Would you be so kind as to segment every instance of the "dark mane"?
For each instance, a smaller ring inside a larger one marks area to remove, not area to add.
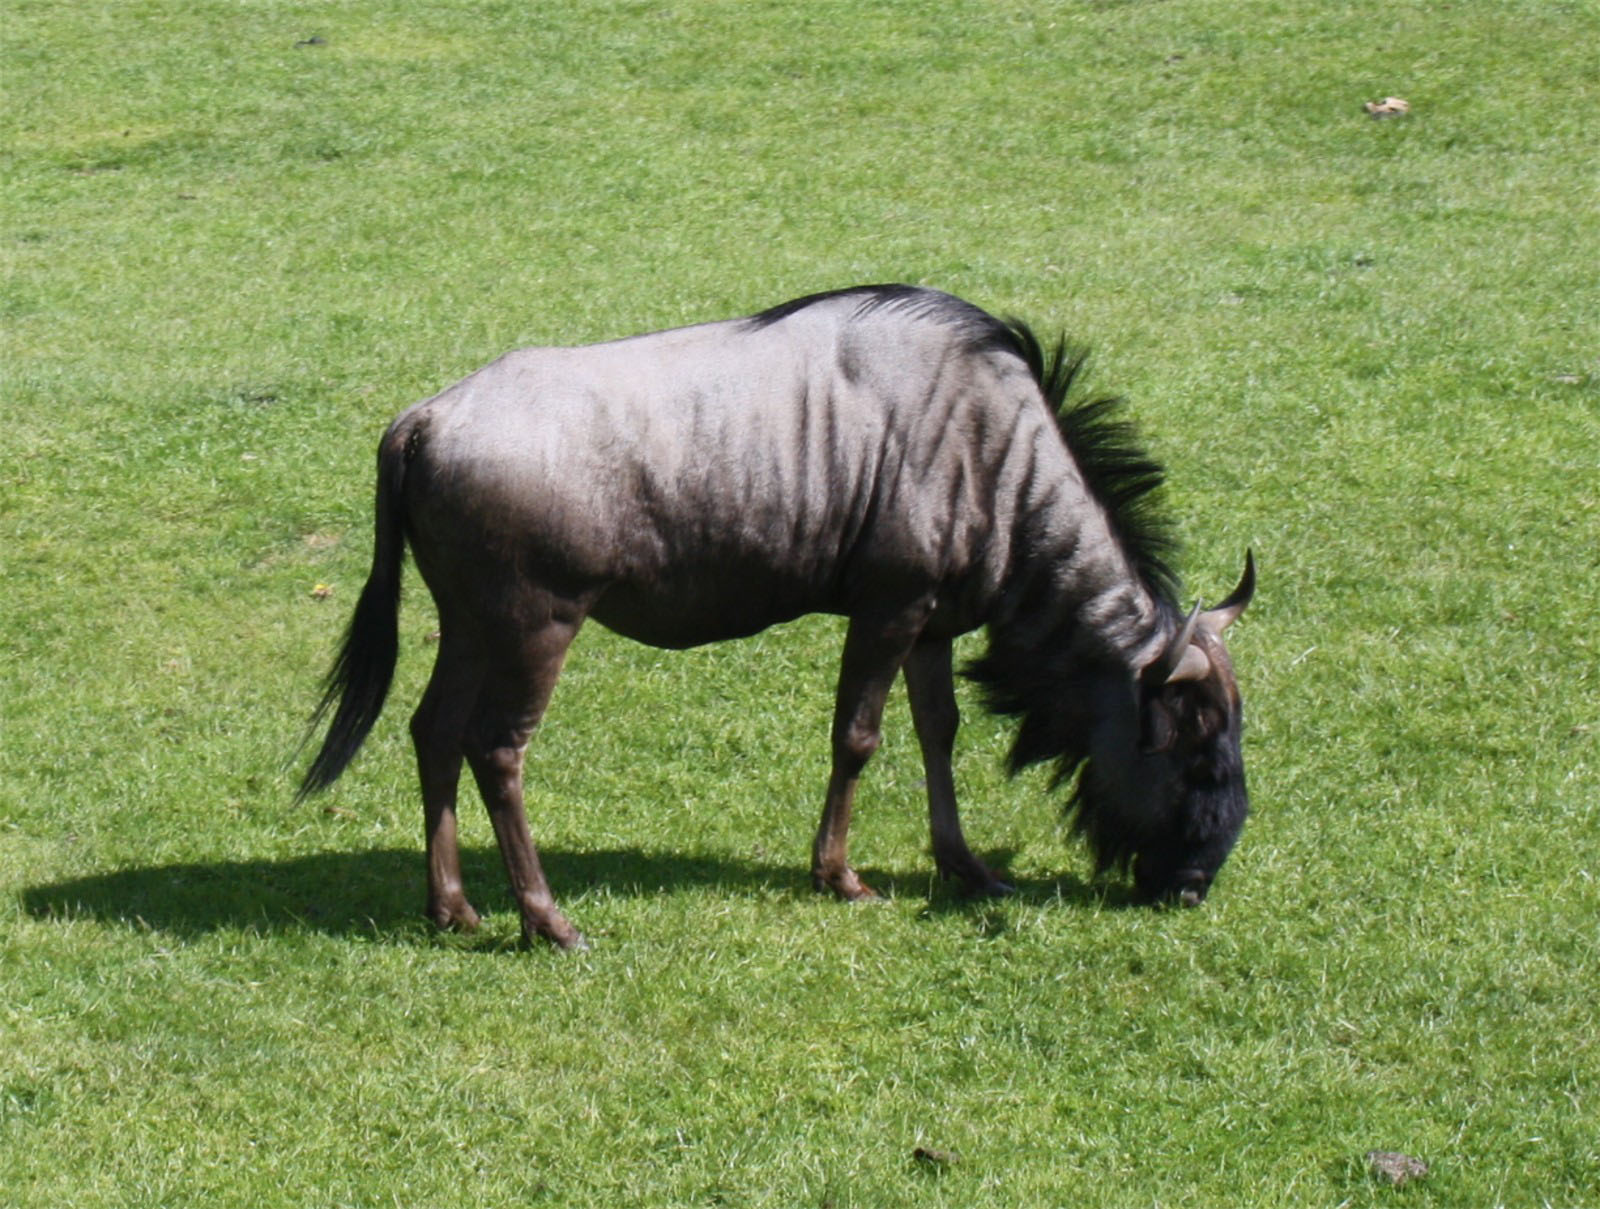
[[[1047,351],[1027,324],[1012,318],[1006,325],[1017,354],[1027,363],[1057,421],[1064,442],[1072,452],[1091,494],[1104,508],[1116,538],[1146,586],[1159,601],[1176,609],[1182,584],[1175,562],[1179,544],[1160,492],[1165,480],[1164,468],[1147,452],[1136,426],[1125,417],[1125,400],[1112,395],[1076,400],[1072,394],[1087,361],[1087,349],[1068,347],[1064,335]]]
[[[1176,609],[1181,585],[1175,562],[1178,544],[1159,495],[1165,471],[1147,452],[1134,425],[1124,417],[1125,403],[1118,397],[1073,398],[1073,392],[1087,360],[1087,350],[1070,348],[1062,336],[1047,350],[1028,325],[1016,319],[1000,320],[960,298],[924,287],[901,284],[873,284],[814,293],[772,307],[744,320],[753,330],[768,327],[817,304],[842,297],[859,297],[857,316],[887,307],[946,323],[962,331],[974,350],[1003,349],[1022,358],[1035,379],[1091,494],[1104,509],[1116,537],[1141,579],[1159,601]]]
[[[927,318],[958,329],[975,350],[994,347],[1015,349],[1013,327],[960,298],[927,287],[899,284],[876,284],[849,287],[800,297],[767,309],[745,320],[748,326],[758,331],[815,305],[839,298],[855,297],[860,299],[854,315],[863,316],[881,309],[893,309],[918,318]]]
[[[1178,544],[1168,513],[1162,505],[1163,469],[1146,450],[1119,397],[1074,397],[1086,362],[1086,351],[1070,348],[1062,337],[1048,350],[1026,324],[1012,319],[1005,324],[1006,345],[1027,364],[1092,497],[1102,506],[1115,538],[1162,613],[1176,620],[1181,586],[1175,563]],[[1018,719],[1018,730],[1007,760],[1011,773],[1041,762],[1055,762],[1053,785],[1077,779],[1089,755],[1088,738],[1097,717],[1100,667],[1079,643],[1081,637],[1070,617],[1060,618],[1043,582],[1022,583],[1012,616],[1059,617],[1052,630],[991,624],[987,651],[962,670],[978,687],[988,710]],[[1132,850],[1117,822],[1103,816],[1083,793],[1080,779],[1066,805],[1076,831],[1088,838],[1100,870],[1126,862]]]
[[[858,295],[863,297],[863,310],[927,292],[919,287],[896,284],[876,284],[855,286],[809,294],[768,308],[748,318],[745,323],[756,329],[768,327],[801,311],[823,302],[838,298]]]

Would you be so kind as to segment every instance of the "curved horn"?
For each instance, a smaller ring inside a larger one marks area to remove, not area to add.
[[[1184,648],[1176,666],[1167,678],[1166,683],[1203,680],[1211,674],[1212,665],[1209,657],[1200,645],[1191,643]]]
[[[1195,679],[1203,677],[1209,670],[1209,661],[1201,649],[1192,646],[1192,640],[1202,618],[1201,605],[1198,601],[1163,653],[1142,670],[1140,681],[1148,687],[1158,686],[1176,679]]]
[[[1235,621],[1252,599],[1255,589],[1256,577],[1252,551],[1247,549],[1245,569],[1238,585],[1228,597],[1212,609],[1205,612],[1202,617],[1202,622],[1210,632],[1219,634]]]

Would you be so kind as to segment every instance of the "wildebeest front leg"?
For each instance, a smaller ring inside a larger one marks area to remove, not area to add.
[[[523,794],[523,761],[527,742],[547,707],[569,646],[582,618],[570,622],[550,621],[520,639],[520,650],[488,674],[464,734],[464,750],[489,813],[514,897],[519,905],[524,940],[541,936],[566,949],[587,947],[585,940],[560,911],[551,892],[528,827]]]
[[[847,842],[855,791],[861,772],[881,741],[881,716],[889,692],[923,619],[919,614],[914,623],[884,625],[853,618],[848,628],[842,659],[832,731],[832,770],[822,817],[813,848],[812,880],[817,889],[831,889],[849,902],[878,897],[847,862]]]
[[[951,643],[946,639],[924,639],[918,642],[905,661],[904,672],[913,719],[924,761],[933,853],[940,876],[959,879],[969,893],[995,895],[1011,893],[1012,887],[1000,879],[971,852],[961,828],[953,780],[951,757],[960,719],[954,691]]]

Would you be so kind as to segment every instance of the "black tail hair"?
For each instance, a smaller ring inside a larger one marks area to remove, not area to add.
[[[327,788],[344,772],[380,715],[392,682],[398,651],[398,617],[405,546],[402,516],[402,492],[406,464],[414,450],[418,433],[396,425],[380,444],[375,505],[375,537],[372,567],[344,636],[337,657],[324,682],[324,691],[308,727],[308,738],[337,701],[329,728],[297,791],[297,801]]]

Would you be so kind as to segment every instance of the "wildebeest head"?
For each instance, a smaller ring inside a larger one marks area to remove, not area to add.
[[[1103,703],[1075,789],[1076,827],[1087,837],[1101,868],[1130,866],[1138,893],[1148,901],[1199,905],[1233,847],[1249,810],[1241,752],[1241,703],[1230,660],[1221,635],[1246,607],[1254,592],[1254,561],[1247,556],[1246,568],[1237,589],[1217,608],[1192,613],[1164,652],[1144,669],[1132,691],[1118,690],[1119,700]]]

